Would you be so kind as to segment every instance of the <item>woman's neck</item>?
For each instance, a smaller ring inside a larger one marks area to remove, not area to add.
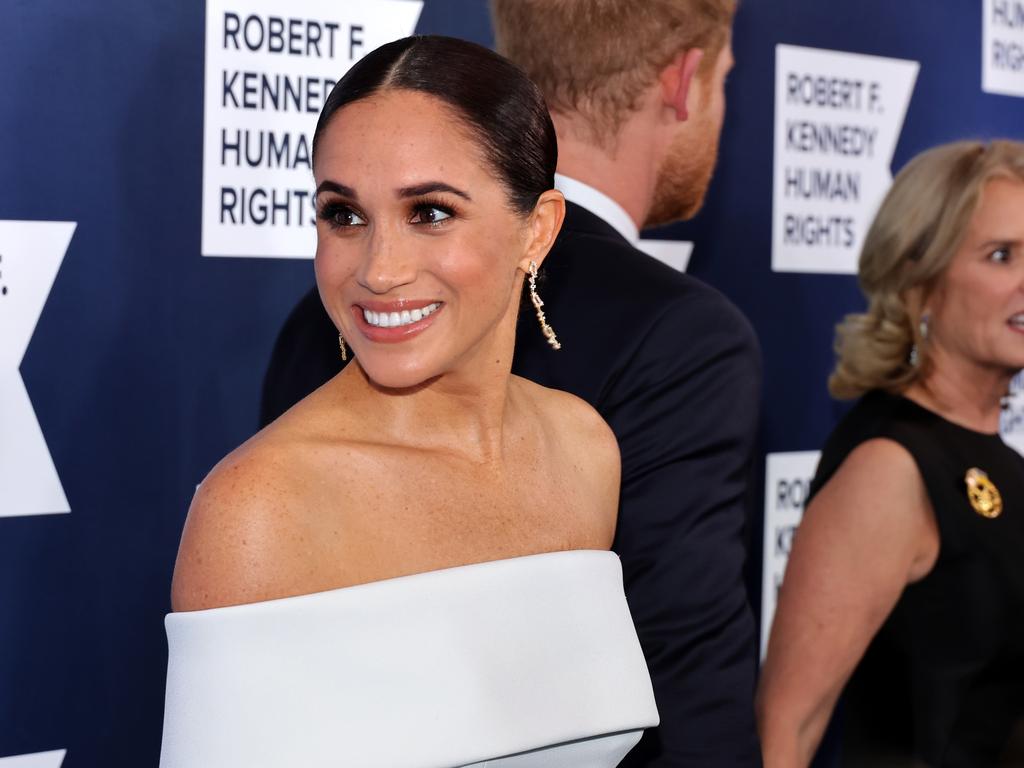
[[[903,394],[910,399],[940,414],[947,420],[978,432],[995,433],[999,431],[1002,401],[1008,392],[1014,372],[984,367],[968,361],[955,361],[936,348],[933,355],[933,367],[926,378],[910,386]]]
[[[509,363],[492,359],[487,366],[473,365],[456,372],[443,374],[412,388],[400,390],[384,389],[374,384],[358,364],[348,366],[340,378],[346,389],[344,400],[353,412],[363,414],[365,425],[379,440],[422,450],[442,452],[460,456],[474,463],[488,463],[500,460],[504,451],[506,424],[515,402]]]

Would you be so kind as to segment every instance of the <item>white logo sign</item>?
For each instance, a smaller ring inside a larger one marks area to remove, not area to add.
[[[0,517],[70,512],[69,506],[20,373],[19,368],[76,226],[74,222],[46,222],[0,221],[0,426]]]
[[[776,46],[776,77],[772,267],[773,271],[855,274],[863,238],[892,180],[890,166],[919,69],[917,62],[785,45]]]
[[[1000,429],[1001,435],[1004,441],[1019,452],[1024,455],[1024,371],[1012,381],[1007,407],[1002,411]]]
[[[771,453],[767,455],[766,472],[763,561],[761,627],[761,657],[764,657],[777,602],[778,591],[782,581],[795,532],[801,521],[811,484],[820,456],[818,451]]]
[[[53,751],[43,752],[10,757],[0,758],[0,768],[61,768],[67,750],[55,750]]]
[[[1024,0],[983,0],[982,88],[985,92],[1015,96],[1024,96]]]
[[[413,33],[423,2],[405,0],[207,0],[205,59],[202,255],[312,258],[315,252],[315,211],[312,199],[311,138],[320,110],[334,85],[357,60],[381,45]]]
[[[689,241],[642,239],[637,244],[638,249],[650,256],[676,269],[681,272],[685,272],[693,250],[694,244]]]

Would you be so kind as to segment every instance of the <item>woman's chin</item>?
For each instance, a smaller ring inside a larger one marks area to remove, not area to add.
[[[419,365],[397,366],[391,363],[361,360],[360,363],[368,379],[378,388],[393,390],[404,390],[413,389],[427,383],[438,375],[438,372],[426,366]]]

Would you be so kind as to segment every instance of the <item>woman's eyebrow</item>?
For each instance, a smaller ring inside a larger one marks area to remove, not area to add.
[[[991,239],[984,242],[977,246],[978,250],[985,250],[991,248],[1010,246],[1011,247],[1019,247],[1022,241],[1011,237],[1012,238],[998,239]]]
[[[334,181],[326,180],[317,187],[314,196],[318,196],[322,191],[333,192],[357,201],[358,197],[352,188]]]
[[[435,192],[448,192],[456,195],[468,200],[472,200],[471,196],[466,192],[443,182],[437,181],[428,181],[416,185],[404,187],[397,190],[399,197],[404,198],[421,196],[427,194]]]

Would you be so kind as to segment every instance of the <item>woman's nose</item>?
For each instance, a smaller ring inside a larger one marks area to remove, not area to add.
[[[385,294],[397,287],[411,283],[415,278],[416,273],[415,254],[399,233],[395,232],[392,228],[375,226],[366,243],[366,249],[357,274],[359,283],[375,294]]]

